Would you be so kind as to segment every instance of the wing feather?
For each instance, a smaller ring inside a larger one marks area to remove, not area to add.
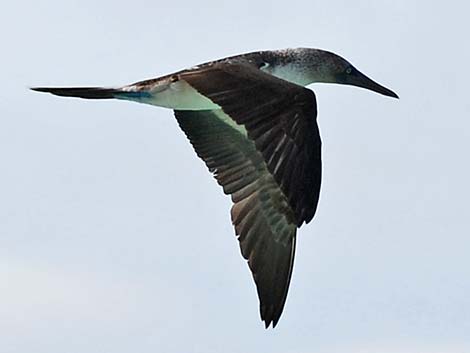
[[[260,302],[260,312],[266,326],[277,324],[285,303],[293,267],[297,227],[313,218],[318,202],[321,179],[321,142],[316,121],[316,100],[312,91],[269,75],[251,66],[238,63],[218,62],[192,70],[180,72],[176,78],[184,81],[221,108],[217,110],[201,111],[175,111],[178,123],[189,139],[199,157],[204,161],[226,194],[230,194],[234,203],[231,214],[243,257],[247,260],[255,281]]]
[[[321,141],[316,120],[316,101],[313,92],[305,88],[277,78],[250,66],[237,63],[233,64],[225,62],[206,66],[199,69],[180,73],[179,79],[184,80],[202,94],[221,107],[229,118],[246,129],[248,137],[252,140],[266,162],[270,172],[287,198],[296,218],[296,223],[299,227],[304,222],[309,222],[314,216],[318,202],[321,182]]]
[[[231,194],[234,204],[231,211],[231,216],[239,242],[242,255],[247,260],[255,281],[260,302],[260,314],[267,328],[272,322],[273,327],[277,324],[286,300],[292,270],[296,232],[296,225],[286,197],[282,193],[268,169],[265,161],[253,142],[238,130],[224,122],[219,116],[226,115],[221,111],[175,111],[178,123],[187,136],[199,157],[204,160],[218,182],[227,194]],[[225,156],[237,156],[237,158],[228,158]]]

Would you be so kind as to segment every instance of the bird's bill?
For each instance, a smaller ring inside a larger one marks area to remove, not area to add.
[[[355,70],[352,74],[348,76],[345,83],[351,85],[360,87],[379,93],[383,95],[395,98],[399,98],[399,96],[395,93],[389,89],[379,84],[357,70]]]

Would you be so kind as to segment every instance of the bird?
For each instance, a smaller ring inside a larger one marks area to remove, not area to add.
[[[314,92],[305,87],[313,83],[333,83],[361,87],[389,97],[399,98],[396,93],[370,79],[344,58],[330,51],[312,48],[294,48],[290,49],[259,51],[236,55],[205,63],[164,76],[114,88],[98,87],[32,87],[33,91],[46,92],[59,96],[89,99],[116,99],[137,102],[172,109],[179,125],[197,154],[232,201],[231,218],[243,257],[247,262],[255,283],[259,301],[260,316],[266,327],[277,325],[284,308],[292,274],[296,244],[297,229],[313,220],[318,205],[322,175],[321,141],[317,119],[317,104]]]

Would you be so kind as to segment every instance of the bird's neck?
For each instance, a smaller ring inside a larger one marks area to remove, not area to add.
[[[274,76],[279,78],[302,86],[306,86],[316,81],[308,74],[307,70],[301,66],[295,63],[289,63],[285,64],[281,64],[275,65],[271,67],[262,68],[262,70],[267,72]]]

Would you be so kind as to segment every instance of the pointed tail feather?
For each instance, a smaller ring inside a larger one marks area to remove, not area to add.
[[[117,98],[116,96],[121,92],[123,92],[118,89],[109,88],[91,87],[32,87],[31,90],[50,93],[58,96],[71,97],[76,97],[88,99],[108,99]]]

